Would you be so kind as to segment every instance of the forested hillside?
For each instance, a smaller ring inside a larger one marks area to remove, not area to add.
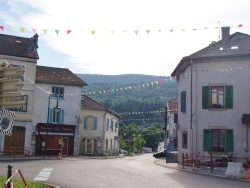
[[[130,74],[124,75],[106,75],[84,74],[78,74],[78,76],[84,80],[88,85],[83,88],[83,93],[94,99],[114,111],[118,113],[122,117],[122,121],[127,124],[134,122],[134,123],[142,125],[156,123],[163,123],[165,115],[165,109],[167,101],[172,98],[177,96],[177,83],[174,78],[161,76],[141,75]]]

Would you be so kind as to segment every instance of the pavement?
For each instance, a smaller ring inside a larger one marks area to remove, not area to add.
[[[166,158],[158,158],[153,162],[157,165],[164,166],[162,167],[170,168],[187,172],[191,173],[204,174],[202,175],[214,176],[222,178],[229,178],[241,181],[248,181],[250,184],[250,170],[248,169],[244,169],[245,173],[245,177],[244,178],[240,178],[230,177],[226,176],[227,167],[213,167],[211,171],[211,167],[207,166],[198,166],[200,167],[189,165],[188,167],[187,165],[183,166],[182,164],[175,162],[166,162]],[[71,157],[51,156],[46,157],[44,156],[14,156],[16,157],[10,156],[6,156],[0,155],[0,162],[3,161],[11,161],[32,160],[46,160],[44,159],[53,160],[57,160],[61,159],[68,160],[75,160],[81,157]],[[102,159],[109,159],[126,156],[122,154],[118,155],[120,156],[88,156],[88,158],[97,159],[97,158]],[[83,157],[86,158],[86,156]]]
[[[210,176],[214,176],[222,178],[228,178],[237,180],[242,181],[248,181],[250,184],[250,172],[246,169],[244,169],[245,175],[246,176],[242,178],[230,177],[229,177],[226,175],[227,167],[213,167],[211,171],[211,167],[207,166],[198,166],[200,167],[189,165],[185,165],[183,166],[182,164],[175,162],[166,162],[166,160],[165,158],[155,159],[155,164],[160,165],[164,167],[170,168],[174,169],[188,172],[193,173],[201,174]]]

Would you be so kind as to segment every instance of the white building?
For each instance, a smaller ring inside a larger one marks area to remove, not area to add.
[[[180,127],[178,134],[178,149],[179,153],[178,160],[181,161],[181,154],[185,152],[189,154],[197,154],[198,152],[206,154],[210,152],[216,153],[222,155],[232,154],[236,156],[250,157],[249,144],[249,137],[250,131],[249,126],[250,102],[249,97],[250,89],[249,85],[250,75],[250,35],[237,32],[231,35],[229,26],[222,28],[222,40],[212,43],[207,47],[182,59],[172,73],[171,76],[176,78],[179,84],[178,93],[179,102],[178,109],[178,120]]]

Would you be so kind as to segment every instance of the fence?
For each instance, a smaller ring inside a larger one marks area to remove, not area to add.
[[[239,162],[243,163],[243,166],[246,167],[250,167],[250,159],[249,157],[241,156],[235,156],[231,154],[227,155],[223,155],[215,153],[210,153],[206,154],[202,153],[182,153],[182,168],[186,167],[185,166],[185,165],[190,166],[192,166],[196,168],[197,171],[200,166],[206,166],[210,167],[211,171],[212,174],[213,172],[214,167],[226,167],[228,166],[228,162]]]

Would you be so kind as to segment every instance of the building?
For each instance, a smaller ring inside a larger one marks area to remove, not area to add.
[[[169,143],[173,143],[176,150],[177,148],[177,140],[178,124],[178,98],[177,97],[170,99],[167,103],[167,122],[166,133],[165,144],[165,148],[167,148],[168,144]]]
[[[38,45],[38,36],[36,35],[30,38],[26,38],[8,35],[0,34],[0,62],[5,61],[12,66],[21,66],[25,69],[24,75],[21,79],[22,79],[24,85],[20,91],[23,95],[23,99],[24,103],[23,107],[19,108],[8,108],[7,110],[15,111],[15,117],[11,136],[0,134],[0,150],[4,150],[6,153],[10,152],[13,154],[23,154],[25,151],[30,152],[30,146],[32,143],[32,139],[31,137],[33,129],[32,127],[33,115],[34,92],[36,88],[34,84],[36,75],[36,69],[37,61],[39,58],[37,51]]]
[[[181,60],[170,76],[177,78],[178,86],[178,96],[179,100],[178,109],[178,122],[180,126],[178,133],[178,160],[181,161],[181,153],[187,153],[193,155],[200,153],[207,154],[211,152],[216,154],[223,155],[233,154],[235,156],[250,157],[249,144],[249,133],[250,135],[249,125],[250,103],[248,94],[250,90],[249,84],[250,76],[249,72],[250,68],[250,36],[246,34],[238,32],[230,35],[230,27],[221,27],[222,35],[222,39],[217,42],[212,42],[209,46],[181,59]]]
[[[74,155],[79,155],[79,136],[78,125],[81,112],[81,97],[83,86],[88,86],[85,82],[68,69],[42,66],[36,66],[36,78],[35,83],[36,85],[34,97],[35,98],[33,110],[33,125],[32,130],[33,134],[32,137],[33,149],[35,149],[35,155],[58,155],[59,151],[63,156]],[[59,111],[54,107],[60,107]]]
[[[80,142],[80,155],[119,155],[119,140],[118,135],[119,121],[120,117],[118,114],[106,107],[102,104],[87,96],[83,95],[81,103],[81,123],[79,124]]]

